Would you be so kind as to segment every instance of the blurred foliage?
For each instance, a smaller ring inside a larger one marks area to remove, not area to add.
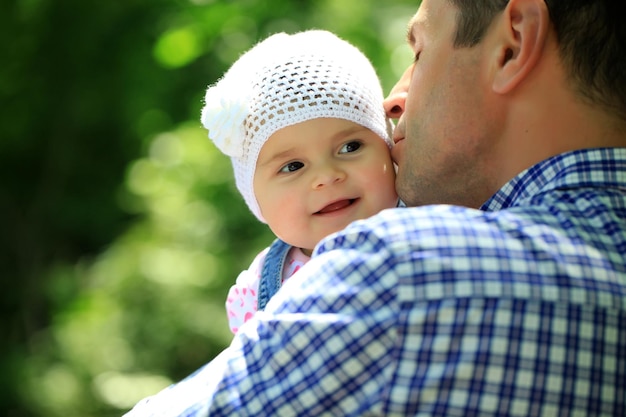
[[[318,28],[329,29],[359,46],[374,62],[387,92],[412,56],[404,43],[406,23],[417,7],[416,1],[338,0],[134,0],[101,2],[78,0],[6,0],[0,4],[0,183],[0,262],[1,274],[0,415],[11,417],[77,417],[118,416],[140,399],[187,375],[228,345],[230,337],[223,306],[226,292],[238,274],[272,238],[271,233],[251,215],[235,189],[229,161],[213,148],[198,120],[205,87],[218,79],[234,60],[257,41],[274,32]]]

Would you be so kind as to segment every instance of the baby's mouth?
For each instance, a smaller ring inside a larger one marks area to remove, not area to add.
[[[334,212],[345,208],[352,205],[358,199],[343,199],[345,200],[340,200],[332,203],[326,206],[322,209],[315,213],[313,214],[325,214]]]

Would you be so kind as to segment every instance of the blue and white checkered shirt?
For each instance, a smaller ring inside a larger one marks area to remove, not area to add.
[[[312,260],[280,290],[263,311],[241,329],[229,348],[197,373],[140,404],[128,416],[480,416],[626,416],[626,149],[597,149],[569,153],[542,162],[510,181],[479,210],[448,206],[390,209],[368,220],[357,222],[322,242]]]

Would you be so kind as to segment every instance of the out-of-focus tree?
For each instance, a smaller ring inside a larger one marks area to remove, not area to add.
[[[360,47],[374,62],[387,92],[412,56],[403,42],[406,23],[417,7],[417,1],[334,0],[131,0],[120,2],[65,0],[10,0],[0,3],[0,99],[4,107],[0,115],[0,289],[2,320],[0,324],[0,414],[9,417],[74,417],[117,416],[141,398],[190,373],[226,346],[231,338],[223,309],[225,294],[240,270],[248,266],[254,254],[273,239],[268,229],[253,218],[234,187],[229,161],[212,146],[198,120],[204,91],[243,52],[270,33],[315,28],[329,29]]]

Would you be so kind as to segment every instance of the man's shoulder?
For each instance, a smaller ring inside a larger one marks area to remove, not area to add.
[[[603,216],[596,217],[590,214],[571,216],[572,202],[553,205],[518,206],[493,212],[483,211],[454,206],[427,206],[412,208],[387,210],[366,220],[353,224],[324,243],[320,252],[337,250],[336,259],[345,259],[344,264],[349,265],[352,259],[361,259],[364,265],[374,265],[367,270],[374,275],[370,282],[384,280],[389,274],[403,289],[403,297],[422,300],[461,294],[473,297],[491,296],[548,299],[555,293],[563,300],[573,300],[580,295],[560,286],[564,276],[570,277],[581,287],[593,293],[614,284],[618,276],[626,270],[626,263],[622,255],[626,229],[611,220],[604,232],[600,226]],[[610,303],[616,299],[606,290],[602,295]]]
[[[370,256],[374,254],[391,258],[404,259],[422,252],[428,252],[434,256],[445,256],[452,251],[464,251],[476,255],[476,248],[502,246],[502,239],[507,238],[501,232],[503,226],[493,219],[501,215],[463,207],[448,205],[433,205],[411,208],[401,208],[387,209],[370,218],[354,222],[343,230],[323,240],[318,247],[318,254],[334,250],[353,251]]]
[[[451,205],[430,205],[426,206],[387,209],[367,219],[355,222],[343,231],[344,235],[355,234],[373,234],[389,240],[408,238],[412,239],[417,237],[424,238],[432,235],[441,236],[466,233],[475,234],[477,230],[487,227],[498,227],[494,222],[494,217],[500,216],[500,213],[490,213],[475,209]]]

